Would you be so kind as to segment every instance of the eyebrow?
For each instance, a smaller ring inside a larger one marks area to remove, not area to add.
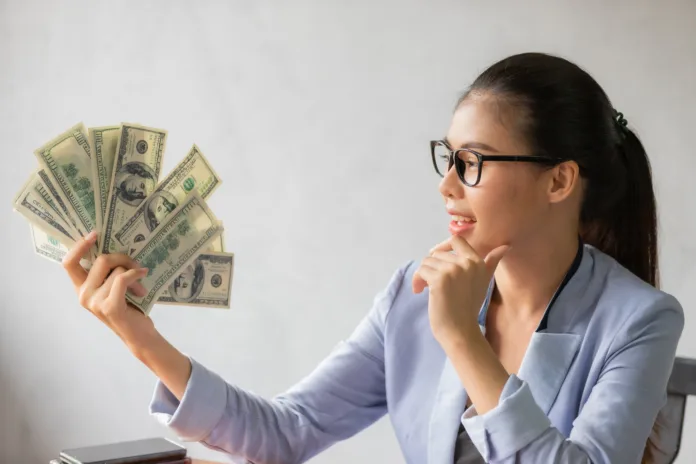
[[[459,148],[479,149],[493,152],[498,153],[498,150],[484,143],[478,142],[467,142],[469,143],[462,144]],[[442,139],[451,147],[453,146],[446,136]]]

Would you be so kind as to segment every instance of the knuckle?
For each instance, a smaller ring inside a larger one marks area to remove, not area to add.
[[[97,257],[94,263],[94,267],[102,267],[108,265],[109,261],[109,256],[111,255],[106,254],[102,254]]]
[[[78,298],[79,304],[83,307],[87,309],[88,309],[90,299],[88,294],[85,289],[81,289],[79,293]]]
[[[451,278],[456,276],[457,275],[460,268],[457,264],[449,262],[446,265],[445,273],[446,277]]]
[[[93,305],[92,310],[92,312],[99,315],[99,314],[103,314],[103,301],[100,301]]]
[[[127,283],[128,275],[126,271],[125,270],[121,270],[115,278],[115,283],[117,283],[120,285],[126,284]],[[124,268],[119,268],[122,269]]]

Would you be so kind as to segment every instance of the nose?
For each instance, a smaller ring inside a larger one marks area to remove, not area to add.
[[[439,190],[444,198],[461,199],[465,197],[465,185],[461,181],[453,165],[442,179],[439,185]]]

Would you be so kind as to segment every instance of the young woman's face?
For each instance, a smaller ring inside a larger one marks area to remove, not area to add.
[[[549,204],[548,195],[549,178],[539,166],[532,163],[488,161],[481,166],[481,176],[479,184],[471,188],[461,182],[454,167],[448,171],[442,180],[439,187],[449,213],[454,216],[450,225],[450,233],[462,236],[482,256],[502,244],[514,244],[543,227]],[[466,99],[455,112],[446,139],[452,150],[459,148],[470,148],[484,155],[532,155],[518,135],[514,133],[514,121],[496,110],[495,102],[484,97]]]

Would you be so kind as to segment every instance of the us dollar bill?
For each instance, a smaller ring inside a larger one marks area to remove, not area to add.
[[[99,242],[99,250],[100,254],[128,251],[120,246],[113,236],[128,220],[145,199],[149,195],[155,190],[160,174],[168,133],[163,129],[157,129],[136,124],[122,123],[119,127],[119,136],[112,175],[110,182],[110,191],[104,218],[104,223]]]
[[[224,252],[225,250],[224,234],[220,234],[217,238],[213,240],[208,250],[208,251],[215,252]]]
[[[234,254],[230,253],[223,253],[203,252],[194,261],[186,266],[182,272],[178,274],[158,298],[157,303],[168,305],[200,306],[230,309],[230,296],[232,283]]]
[[[65,245],[60,242],[57,238],[49,234],[32,224],[30,224],[31,234],[34,247],[35,253],[53,262],[62,263],[63,259],[69,250]]]
[[[126,293],[127,300],[147,315],[162,292],[179,275],[203,252],[207,249],[215,238],[223,232],[222,224],[218,220],[198,193],[194,190],[181,205],[153,233],[144,247],[133,256],[134,260],[143,266],[149,269],[149,273],[140,280],[148,292],[145,296],[137,296],[130,293]]]
[[[108,201],[108,196],[110,192],[110,184],[112,177],[116,151],[119,139],[120,129],[119,125],[105,126],[88,128],[88,139],[91,149],[91,166],[92,178],[94,182],[95,205],[96,215],[95,225],[98,232],[103,231],[103,223]]]
[[[54,196],[50,193],[49,189],[37,171],[35,175],[35,191],[51,209],[57,218],[58,218],[66,224],[66,228],[70,233],[73,238],[79,237],[79,235],[74,227],[72,227],[68,219],[64,214]]]
[[[69,246],[75,243],[76,238],[70,233],[68,224],[59,216],[57,212],[44,198],[41,193],[47,193],[42,190],[43,186],[38,174],[34,173],[25,184],[19,194],[16,196],[13,204],[14,210],[21,214],[33,225],[39,228],[44,232],[55,237],[63,244]]]
[[[41,183],[39,190],[42,197],[57,213],[71,227],[70,232],[73,237],[78,237],[82,235],[78,231],[75,220],[69,214],[69,212],[65,203],[58,193],[55,187],[47,174],[45,169],[39,169],[37,173],[40,179]]]
[[[34,151],[34,153],[48,178],[57,192],[56,196],[60,197],[67,214],[80,235],[87,235],[95,226],[95,214],[94,192],[91,175],[91,155],[85,127],[82,123],[78,123]]]
[[[207,199],[217,188],[221,184],[221,180],[195,143],[187,155],[142,203],[118,232],[113,235],[121,247],[131,254],[136,252],[145,243],[152,232],[187,196],[192,191],[197,191],[203,199]]]

